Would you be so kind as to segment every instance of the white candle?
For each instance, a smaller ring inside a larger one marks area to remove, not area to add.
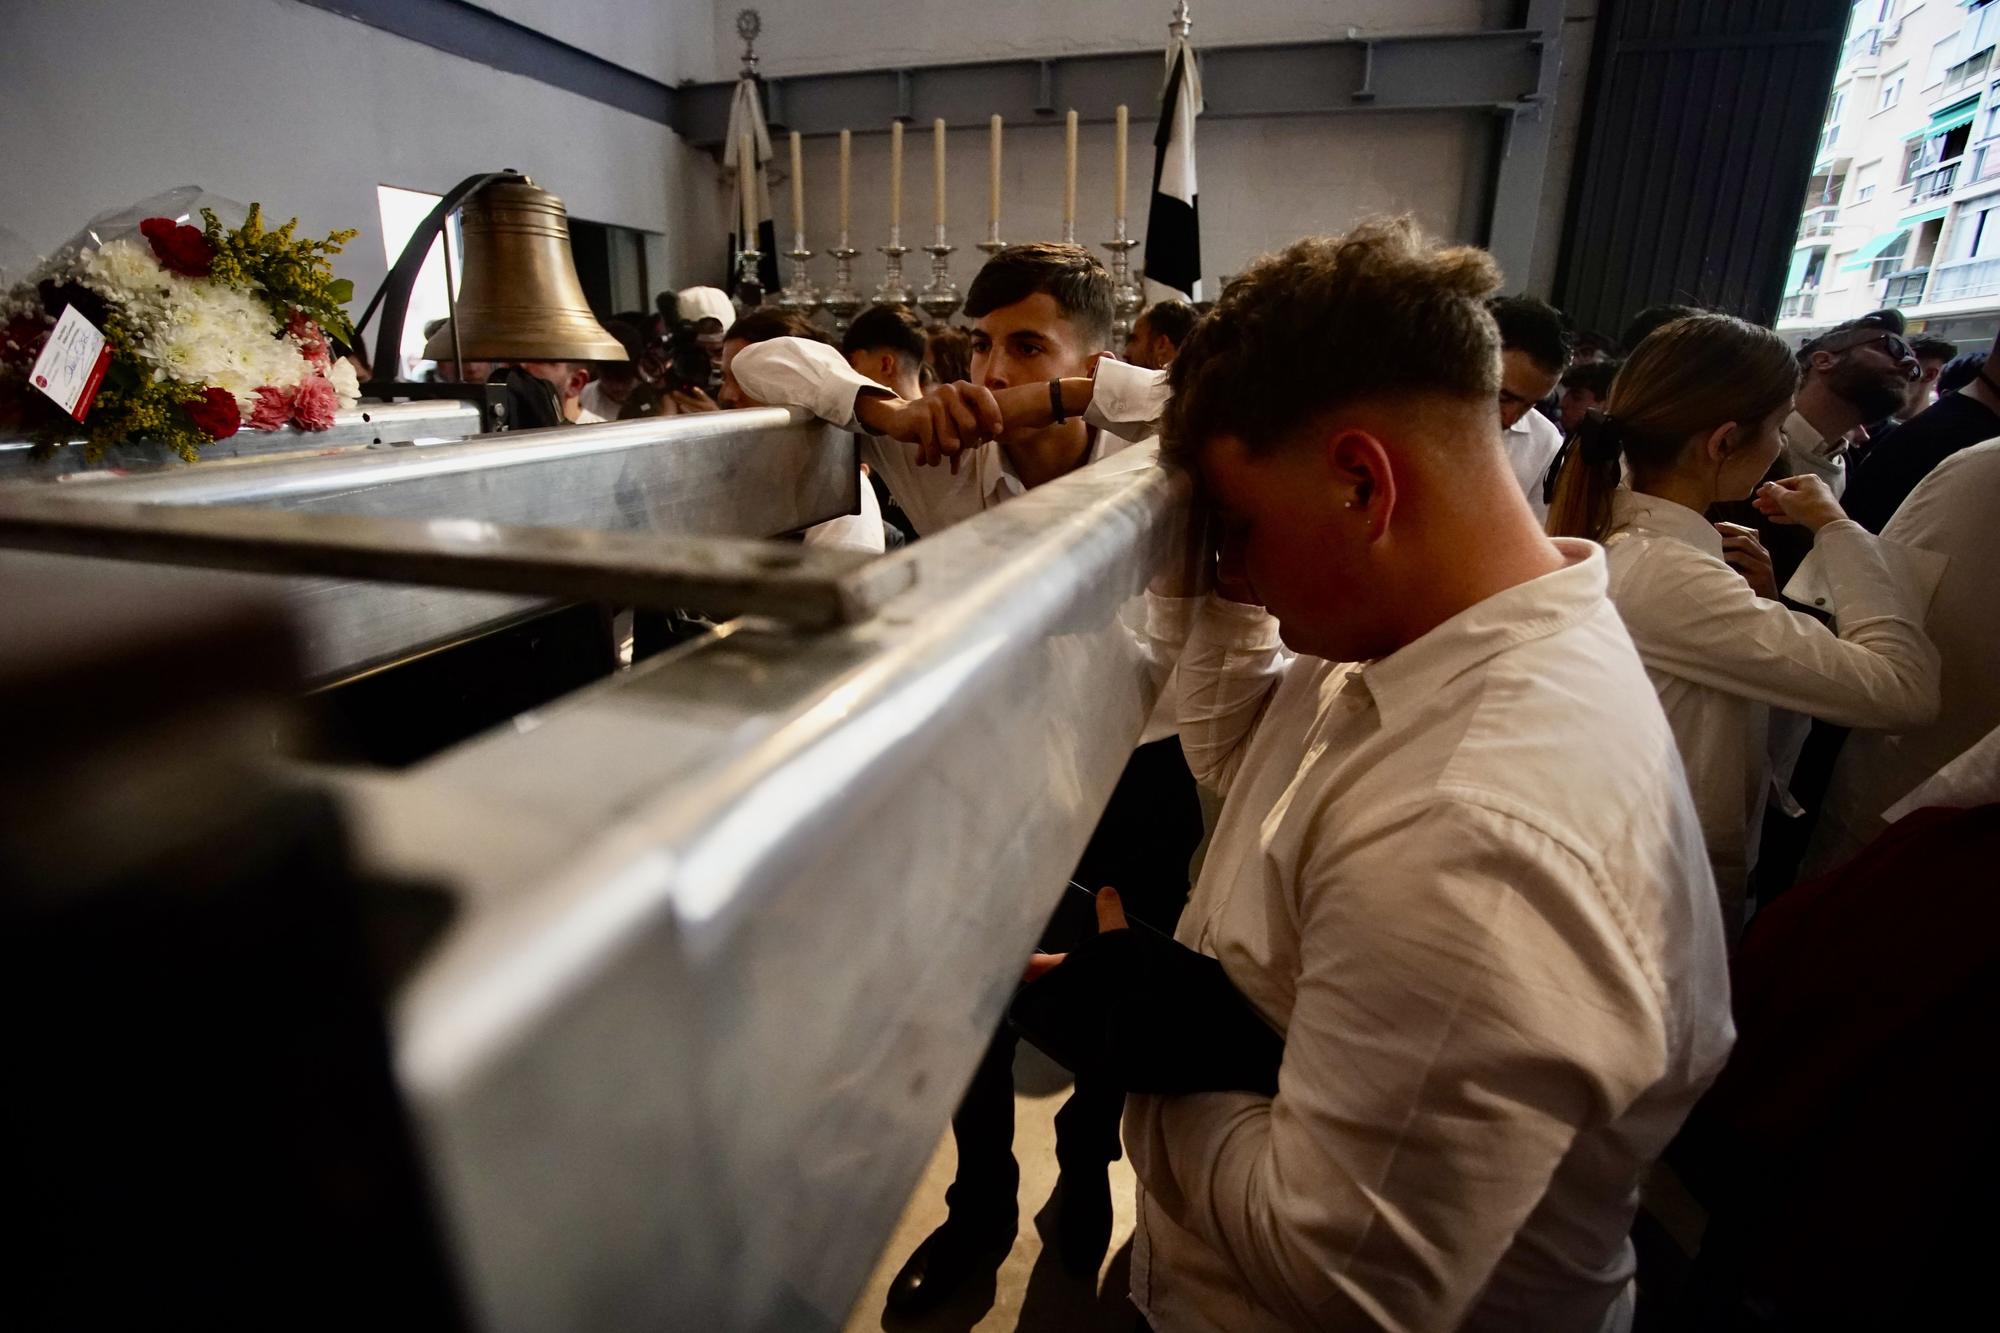
[[[756,193],[753,177],[754,167],[754,151],[751,136],[747,133],[739,134],[739,174],[742,220],[740,249],[747,250],[754,248],[757,242],[757,216]]]
[[[941,229],[946,225],[946,122],[941,117],[933,121],[934,153],[934,218],[936,226]]]
[[[1115,216],[1120,222],[1127,217],[1127,171],[1129,114],[1127,105],[1120,104],[1116,110]]]
[[[1078,113],[1071,109],[1066,116],[1066,170],[1063,219],[1066,239],[1073,234],[1075,218],[1077,167]]]
[[[891,127],[891,161],[890,206],[892,239],[899,232],[902,202],[903,162],[903,123],[899,120],[894,120]]]
[[[990,117],[989,164],[989,220],[997,235],[997,226],[1000,218],[1003,121],[999,114]]]
[[[797,248],[803,250],[803,187],[802,164],[802,138],[800,132],[792,131],[790,137],[792,219]]]
[[[843,129],[840,134],[838,198],[841,248],[848,248],[851,217],[851,194],[852,138],[850,129]]]

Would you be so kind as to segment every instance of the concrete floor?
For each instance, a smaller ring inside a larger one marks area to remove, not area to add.
[[[1053,1119],[1069,1093],[1069,1075],[1023,1042],[1015,1064],[1016,1108],[1015,1154],[1021,1169],[1020,1210],[1023,1221],[1012,1249],[992,1283],[973,1283],[957,1300],[922,1320],[897,1320],[885,1314],[884,1301],[890,1280],[916,1245],[945,1219],[944,1195],[955,1170],[955,1150],[949,1131],[943,1137],[845,1327],[847,1333],[970,1333],[1012,1333],[1132,1333],[1136,1317],[1126,1297],[1134,1219],[1134,1176],[1124,1159],[1110,1166],[1114,1217],[1112,1241],[1097,1284],[1085,1284],[1065,1274],[1052,1248],[1043,1256],[1043,1232],[1053,1233],[1053,1213],[1047,1206],[1057,1181]]]

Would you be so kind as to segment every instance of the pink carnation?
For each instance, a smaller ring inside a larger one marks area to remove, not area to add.
[[[283,428],[291,419],[295,393],[271,386],[262,386],[256,390],[257,400],[245,424],[252,429],[269,431]]]
[[[290,314],[287,332],[298,346],[301,352],[316,370],[324,371],[331,363],[330,348],[323,332],[309,317],[297,309],[293,309]]]
[[[325,377],[315,374],[305,378],[300,384],[292,404],[292,420],[303,430],[325,430],[332,427],[339,404],[338,395],[333,385]]]

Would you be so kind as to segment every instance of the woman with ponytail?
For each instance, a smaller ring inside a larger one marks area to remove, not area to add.
[[[1892,570],[1875,538],[1843,513],[1831,490],[1814,475],[1757,485],[1779,452],[1799,373],[1795,356],[1773,332],[1721,314],[1697,314],[1669,323],[1645,339],[1620,369],[1602,412],[1592,412],[1578,429],[1558,477],[1548,528],[1551,535],[1588,537],[1606,546],[1610,592],[1659,694],[1695,798],[1730,935],[1737,931],[1770,776],[1766,739],[1773,705],[1848,726],[1901,730],[1927,721],[1938,707],[1938,658],[1921,629],[1923,606]],[[1836,630],[1777,601],[1768,557],[1750,529],[1705,520],[1709,505],[1752,495],[1758,508],[1774,520],[1813,531],[1816,555],[1833,595]]]

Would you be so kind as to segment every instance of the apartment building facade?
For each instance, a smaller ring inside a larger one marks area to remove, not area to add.
[[[2000,59],[2000,0],[1857,0],[1852,11],[1787,278],[1778,329],[1800,340],[1846,319],[1889,305],[1902,310],[1913,326],[1965,343],[1985,342],[2000,328]]]

